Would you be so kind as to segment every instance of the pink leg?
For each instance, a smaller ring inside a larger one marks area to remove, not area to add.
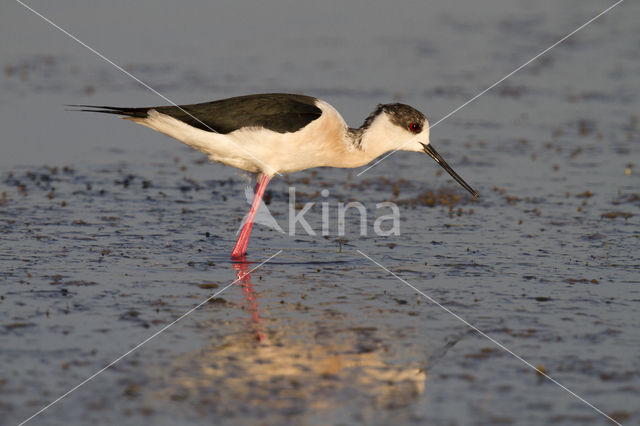
[[[271,177],[265,174],[262,174],[256,187],[250,211],[241,231],[231,256],[233,258],[240,258],[245,256],[255,216],[257,212],[265,191],[267,185],[271,178]]]

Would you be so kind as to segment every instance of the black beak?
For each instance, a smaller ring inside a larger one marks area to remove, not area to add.
[[[430,144],[424,144],[420,143],[423,145],[425,153],[426,153],[430,156],[443,168],[461,185],[475,197],[480,195],[464,181],[446,162],[437,152]]]

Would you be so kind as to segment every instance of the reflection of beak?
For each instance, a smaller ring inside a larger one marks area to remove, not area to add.
[[[480,195],[466,183],[446,162],[437,152],[430,144],[426,144],[420,143],[423,145],[425,153],[426,153],[430,156],[443,168],[460,184],[475,197]]]

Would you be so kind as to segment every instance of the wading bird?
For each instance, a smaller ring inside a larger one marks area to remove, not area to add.
[[[422,113],[410,106],[398,103],[379,104],[358,129],[349,127],[336,109],[323,100],[308,96],[293,94],[254,94],[198,104],[135,108],[87,105],[71,105],[85,111],[122,115],[126,119],[166,134],[208,155],[211,160],[257,174],[257,183],[251,208],[232,253],[231,257],[237,259],[245,256],[255,216],[269,181],[276,174],[294,172],[316,167],[328,167],[351,168],[363,166],[385,153],[397,150],[424,152],[430,156],[473,196],[478,195],[445,161],[430,144],[428,121]]]

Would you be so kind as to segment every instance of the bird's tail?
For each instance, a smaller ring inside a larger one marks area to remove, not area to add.
[[[76,111],[93,112],[111,114],[126,116],[123,118],[147,118],[150,108],[143,108],[121,107],[104,106],[88,105],[67,105],[65,106],[81,109],[73,109],[69,111]]]

